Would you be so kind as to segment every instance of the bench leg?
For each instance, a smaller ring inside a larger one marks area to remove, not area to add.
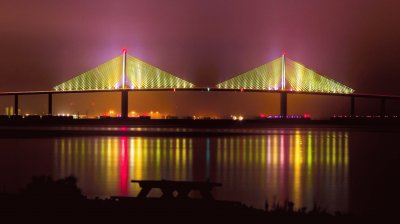
[[[162,194],[162,196],[160,197],[165,198],[174,198],[173,193],[174,189],[168,188],[161,188]]]
[[[146,198],[146,197],[150,191],[152,189],[150,188],[142,188],[137,197],[138,198]]]
[[[212,200],[213,200],[213,197],[211,193],[210,194],[210,190],[206,189],[208,190],[203,189],[205,190],[200,190],[201,196],[202,194],[203,199]]]
[[[189,195],[190,189],[180,189],[179,188],[177,197],[180,198],[185,198],[185,199],[189,198],[188,193]]]

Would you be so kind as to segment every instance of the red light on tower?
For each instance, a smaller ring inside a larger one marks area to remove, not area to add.
[[[282,54],[283,56],[287,56],[287,51],[286,50],[282,50]]]
[[[127,53],[127,49],[125,48],[123,48],[122,51],[123,54],[126,54]]]

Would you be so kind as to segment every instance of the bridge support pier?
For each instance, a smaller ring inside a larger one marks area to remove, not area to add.
[[[351,109],[350,107],[350,115],[351,117],[355,117],[355,97],[353,96],[351,96],[350,105]]]
[[[282,92],[281,94],[280,92],[280,115],[282,118],[286,118],[287,116],[287,94],[286,92]]]
[[[121,93],[121,118],[125,118],[124,119],[128,118],[128,92],[129,94],[128,90],[122,90]]]
[[[51,115],[49,116],[53,115],[53,113],[52,106],[53,108],[52,103],[52,93],[49,93],[48,96],[48,115]]]
[[[19,115],[19,101],[18,103],[19,99],[18,100],[19,96],[20,95],[15,94],[17,95],[14,95],[14,115]]]
[[[384,117],[386,114],[387,116],[386,111],[386,100],[385,98],[381,98],[380,113],[380,117]]]

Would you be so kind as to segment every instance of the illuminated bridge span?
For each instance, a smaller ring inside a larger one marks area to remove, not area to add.
[[[18,116],[18,95],[48,94],[48,114],[52,116],[52,94],[107,92],[121,92],[121,118],[128,118],[128,95],[129,91],[205,91],[209,92],[216,91],[264,92],[269,93],[280,93],[280,114],[283,118],[287,116],[287,94],[327,95],[332,96],[343,96],[350,97],[351,116],[355,116],[355,98],[376,98],[381,100],[381,116],[386,115],[385,104],[387,99],[400,99],[400,96],[375,95],[371,94],[355,94],[353,89],[345,85],[318,73],[297,62],[287,58],[285,54],[278,58],[268,63],[220,83],[213,87],[199,87],[172,74],[155,67],[127,54],[127,50],[123,49],[123,54],[73,78],[54,87],[49,91],[2,92],[0,92],[0,95],[14,95],[14,114]]]
[[[349,94],[354,92],[354,90],[334,80],[321,75],[299,63],[289,59],[283,53],[282,57],[276,59],[268,63],[216,85],[219,89],[240,89],[263,90],[274,90],[304,92],[329,93]]]
[[[185,88],[194,88],[193,84],[162,70],[144,62],[134,57],[127,55],[126,49],[123,50],[123,55],[116,57],[101,65],[54,87],[54,90],[59,91],[77,91],[100,90],[125,89],[162,89]]]

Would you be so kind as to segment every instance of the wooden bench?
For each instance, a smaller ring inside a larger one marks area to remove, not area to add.
[[[222,186],[222,184],[213,182],[206,181],[202,182],[196,181],[181,181],[159,180],[161,181],[153,180],[132,180],[131,183],[139,183],[141,190],[136,198],[146,198],[151,189],[155,188],[159,188],[162,193],[162,198],[174,198],[173,192],[177,192],[177,198],[188,198],[190,191],[195,190],[199,191],[203,199],[207,199],[212,200],[213,198],[211,194],[211,190],[215,187]]]

